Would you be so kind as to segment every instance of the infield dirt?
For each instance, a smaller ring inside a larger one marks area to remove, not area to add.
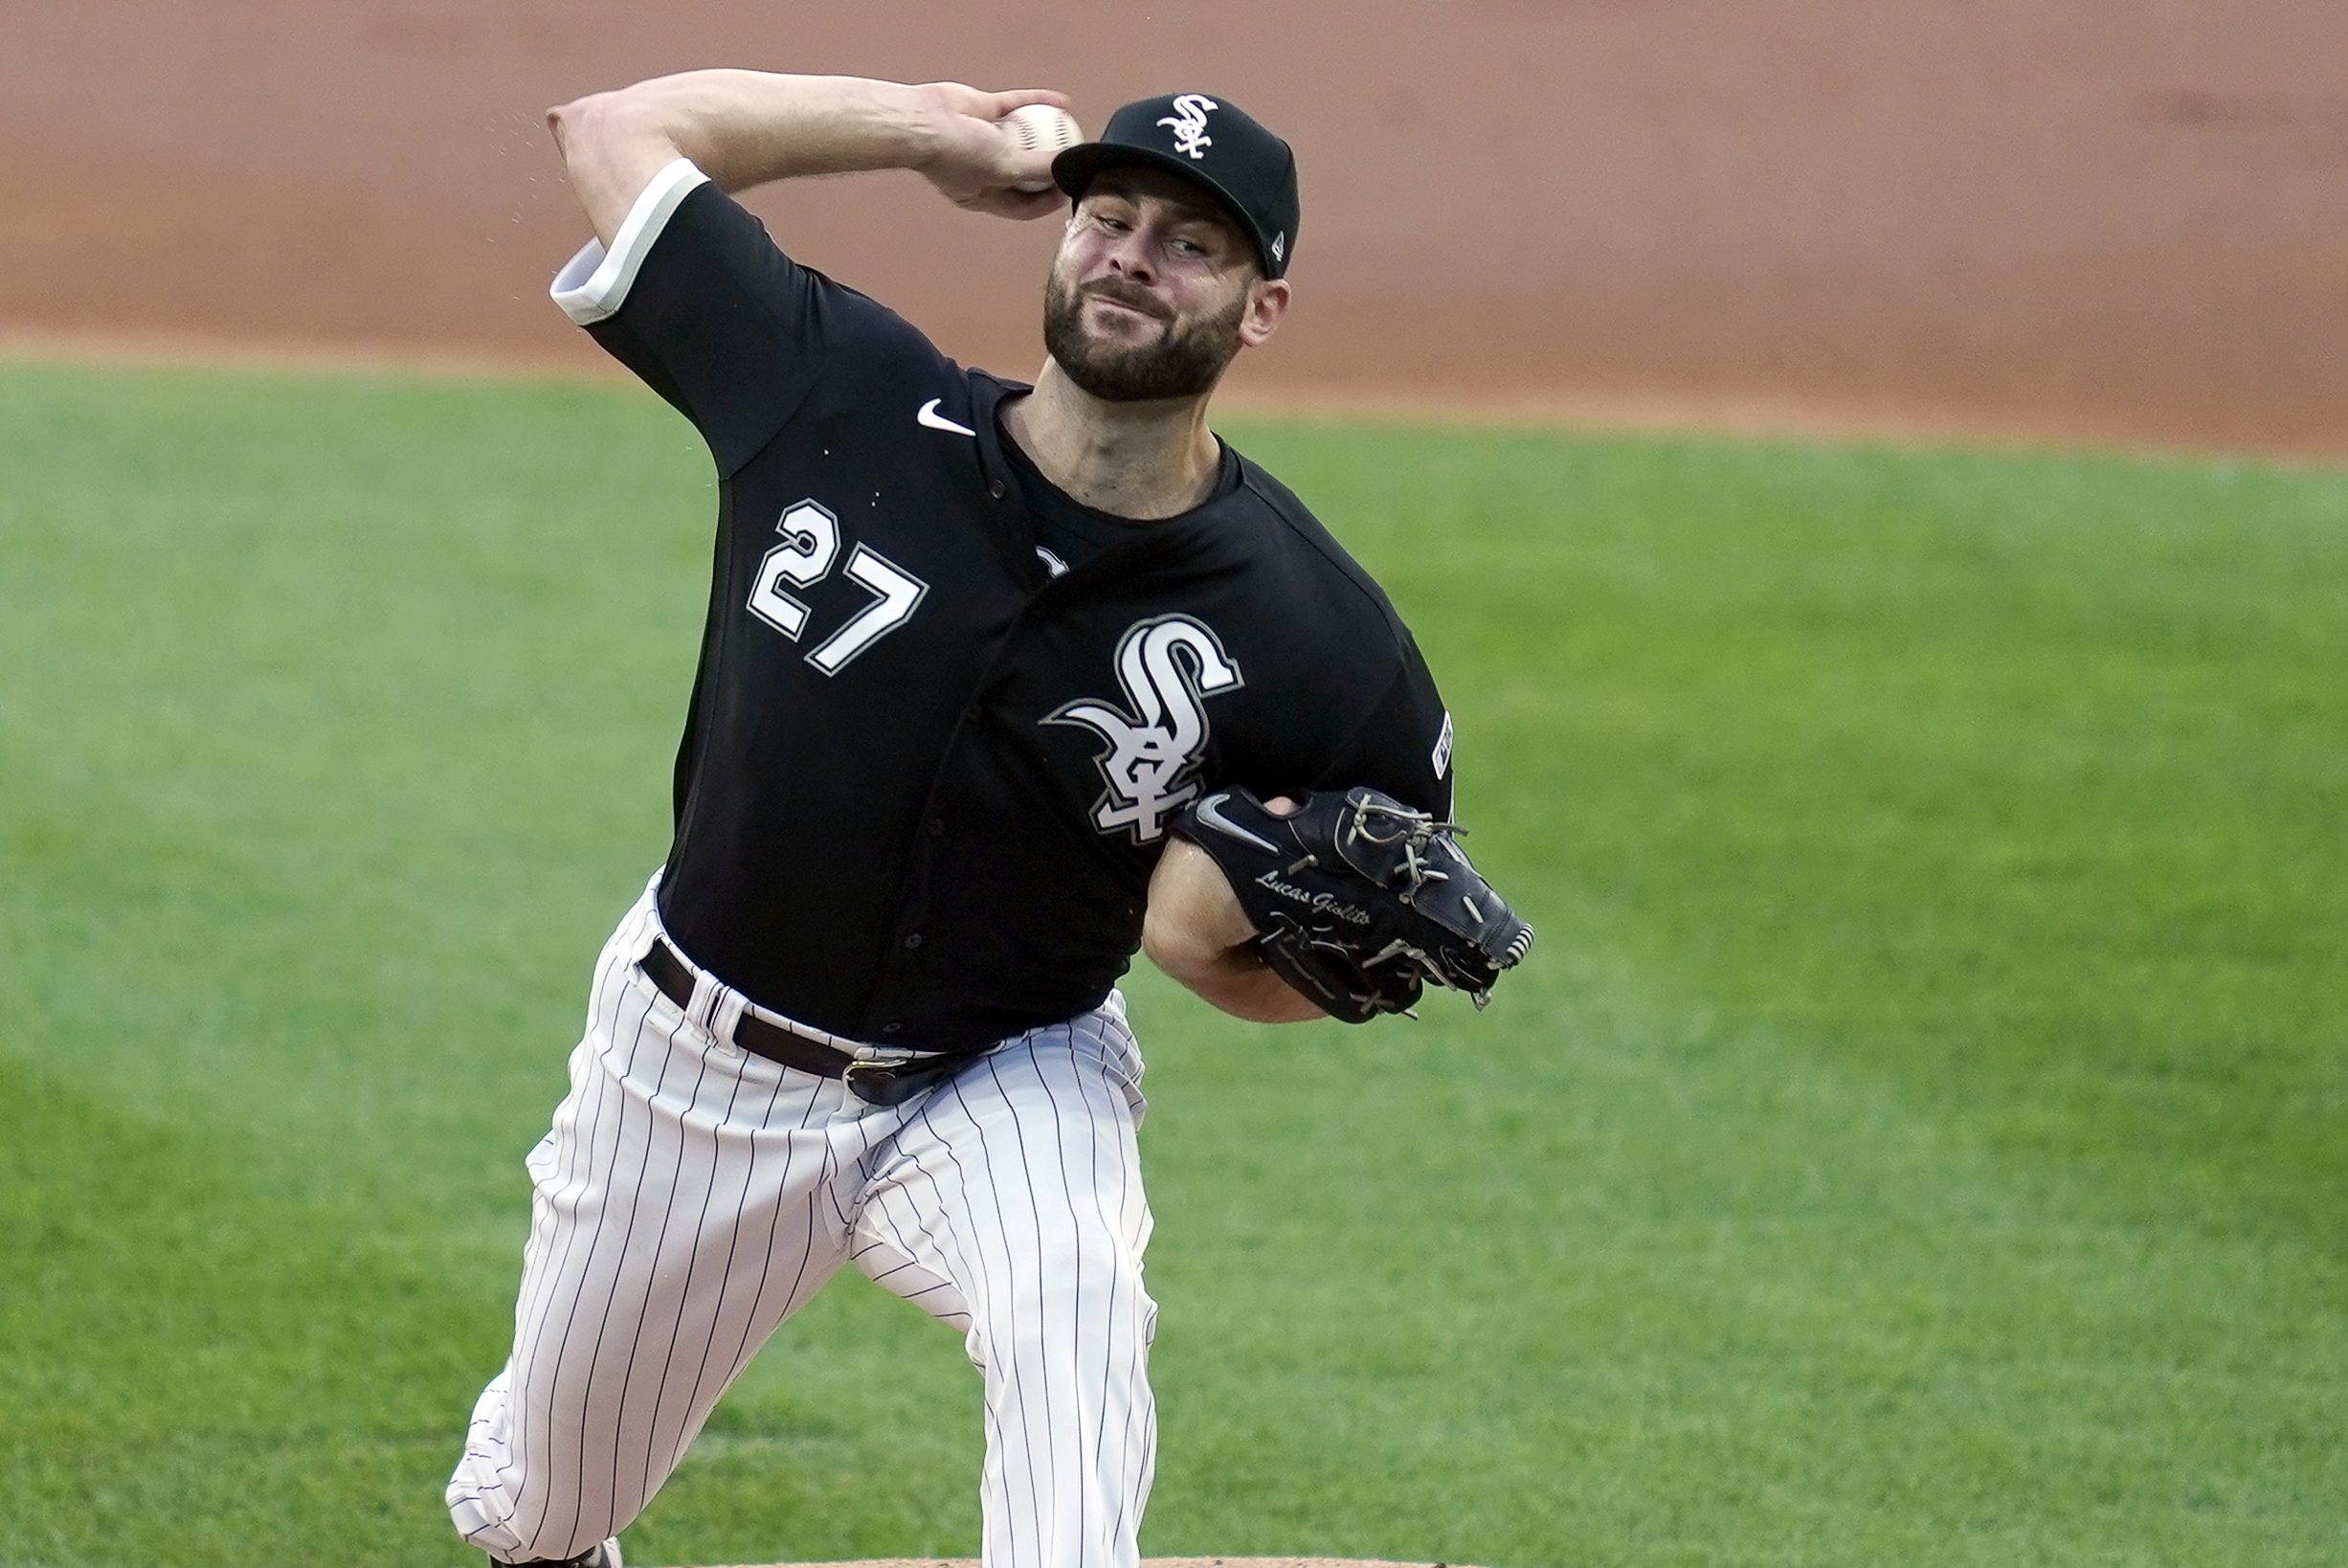
[[[544,300],[547,278],[583,235],[538,118],[545,104],[664,70],[714,63],[1064,87],[1092,125],[1121,100],[1175,86],[1229,93],[1293,139],[1305,175],[1296,315],[1235,381],[1241,397],[1335,407],[1466,408],[1621,422],[2005,436],[2348,455],[2348,8],[2302,1],[2246,10],[2214,0],[1989,0],[1960,8],[1770,3],[1310,0],[1268,10],[1218,0],[1140,10],[884,1],[825,11],[721,0],[656,12],[569,1],[348,0],[312,7],[229,0],[190,9],[94,0],[19,13],[0,60],[0,335],[34,348],[423,357],[461,364],[589,367],[598,358]],[[977,223],[900,174],[764,192],[753,203],[794,252],[897,306],[959,357],[1022,375],[1032,369],[1048,227]]]

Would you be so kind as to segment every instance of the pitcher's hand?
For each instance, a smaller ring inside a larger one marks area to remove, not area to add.
[[[1041,103],[1067,108],[1066,95],[1042,88],[988,93],[957,82],[934,82],[919,89],[932,99],[936,150],[918,168],[944,195],[964,209],[1017,219],[1039,218],[1063,209],[1067,198],[1056,189],[1036,192],[1021,192],[1014,187],[1050,180],[1050,154],[1023,147],[998,123],[1004,117],[1022,105]]]

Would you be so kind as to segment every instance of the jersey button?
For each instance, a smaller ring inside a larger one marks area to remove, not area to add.
[[[908,951],[918,950],[923,944],[924,939],[921,933],[917,932],[906,935],[904,945]]]
[[[1003,499],[1006,493],[1006,485],[1000,479],[990,482],[989,490],[991,498],[998,501]]]
[[[926,823],[926,831],[930,838],[942,837],[946,829],[946,825],[943,819],[938,818],[932,818]]]
[[[894,1035],[900,1033],[904,1026],[901,1020],[892,1020],[883,1023],[882,1032],[886,1035]]]

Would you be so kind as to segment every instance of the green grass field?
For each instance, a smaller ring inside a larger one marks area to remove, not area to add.
[[[1132,984],[1151,1070],[1163,1460],[1144,1548],[1156,1555],[1323,1553],[1526,1567],[2348,1564],[2348,477],[2253,466],[1316,426],[1236,430],[1397,590],[1458,715],[1462,806],[1478,858],[1543,932],[1487,1015],[1439,997],[1420,1023],[1260,1031],[1218,1019],[1146,974]],[[526,1211],[522,1159],[558,1096],[593,952],[665,848],[667,773],[702,615],[710,481],[694,437],[633,389],[12,369],[0,370],[0,1560],[10,1564],[458,1564],[437,1498],[473,1395],[503,1355]],[[849,1275],[774,1341],[627,1544],[642,1563],[974,1552],[978,1391],[954,1337]]]

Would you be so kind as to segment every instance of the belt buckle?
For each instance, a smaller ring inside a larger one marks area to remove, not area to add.
[[[861,1060],[850,1063],[842,1072],[842,1083],[850,1091],[868,1104],[881,1107],[894,1107],[944,1080],[958,1064],[951,1057],[934,1060],[911,1059],[889,1062]]]
[[[911,1089],[899,1085],[894,1065],[875,1062],[854,1061],[842,1070],[842,1082],[849,1091],[868,1104],[885,1107],[897,1105],[909,1096]]]

